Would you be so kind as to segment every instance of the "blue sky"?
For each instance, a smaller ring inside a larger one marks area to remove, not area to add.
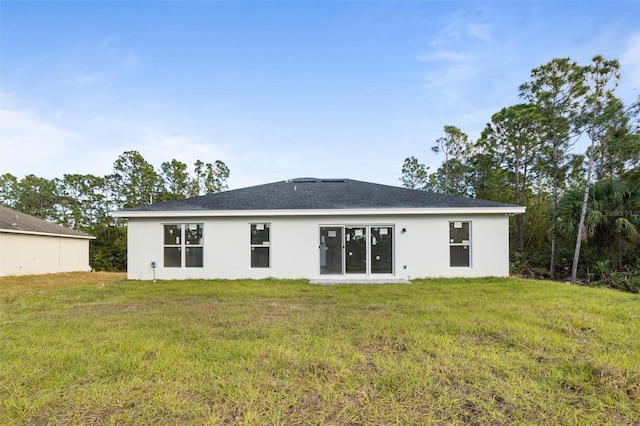
[[[494,112],[519,102],[517,86],[529,80],[530,70],[556,57],[570,57],[585,65],[596,54],[621,61],[622,80],[616,94],[629,104],[640,94],[640,1],[273,1],[5,1],[0,1],[0,173],[55,178],[67,173],[109,174],[116,158],[125,150],[137,150],[156,167],[174,158],[191,164],[198,159],[207,162],[222,160],[231,168],[230,188],[234,188],[303,176],[350,178],[398,186],[403,159],[414,155],[435,170],[442,160],[429,150],[448,124],[457,126],[475,140]]]

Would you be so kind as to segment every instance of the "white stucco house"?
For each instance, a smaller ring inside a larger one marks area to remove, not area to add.
[[[89,260],[89,242],[94,237],[23,213],[0,205],[0,276],[23,275],[65,272],[90,271]]]
[[[343,282],[347,281],[386,282],[402,281],[422,277],[458,277],[507,276],[509,272],[509,215],[524,213],[525,207],[345,179],[299,178],[181,200],[157,203],[114,212],[113,216],[128,219],[128,278],[144,280],[157,279],[176,279],[305,278],[314,281]]]

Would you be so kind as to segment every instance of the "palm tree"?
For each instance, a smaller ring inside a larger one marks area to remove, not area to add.
[[[610,260],[617,270],[622,270],[624,266],[633,262],[640,253],[637,246],[640,239],[640,181],[636,178],[629,178],[624,180],[616,179],[609,179],[596,182],[590,188],[589,202],[587,207],[583,239],[592,246],[599,260]],[[578,189],[566,193],[559,203],[558,207],[559,219],[559,230],[563,235],[576,237],[583,198],[582,190]]]

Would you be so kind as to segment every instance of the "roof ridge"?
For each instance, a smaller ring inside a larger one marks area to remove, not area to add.
[[[126,211],[193,211],[268,210],[329,210],[352,209],[459,208],[502,208],[521,207],[511,204],[426,191],[402,187],[342,178],[320,178],[304,177],[278,181],[190,198],[165,202],[126,209]]]

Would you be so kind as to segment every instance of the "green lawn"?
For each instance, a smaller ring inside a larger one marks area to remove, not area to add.
[[[22,287],[0,278],[0,424],[215,424],[323,425],[372,424],[640,424],[640,295],[547,282],[513,279],[427,280],[408,285],[313,286],[301,281],[182,281],[152,282],[86,280],[87,284]]]

